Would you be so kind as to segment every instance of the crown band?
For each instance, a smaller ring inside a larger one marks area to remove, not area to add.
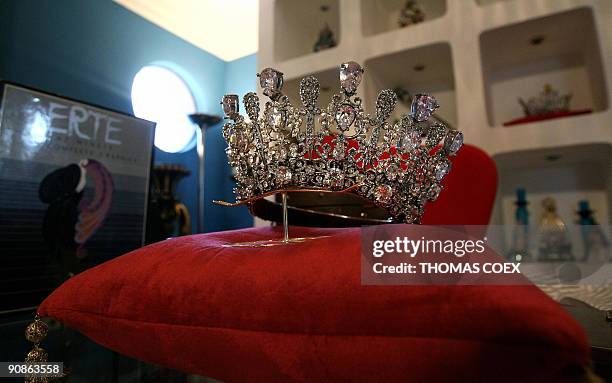
[[[237,201],[248,201],[275,191],[289,188],[318,189],[337,191],[347,189],[362,196],[388,211],[394,222],[419,223],[427,201],[435,201],[443,188],[440,183],[450,170],[449,156],[454,156],[463,144],[462,132],[451,130],[438,121],[429,122],[430,115],[439,107],[434,97],[422,94],[415,95],[409,113],[393,124],[388,122],[397,102],[397,95],[391,90],[382,90],[377,97],[374,116],[364,112],[361,99],[356,94],[364,72],[360,65],[351,61],[340,65],[340,93],[335,94],[326,109],[316,106],[321,87],[316,77],[309,76],[301,80],[299,92],[302,107],[293,106],[286,95],[282,94],[283,74],[271,68],[264,69],[258,75],[263,93],[271,99],[266,102],[261,116],[259,97],[254,93],[247,93],[243,99],[248,120],[239,114],[239,100],[237,95],[225,95],[221,103],[228,122],[223,126],[223,135],[228,143],[226,151],[230,165],[236,169],[237,186],[234,190]]]

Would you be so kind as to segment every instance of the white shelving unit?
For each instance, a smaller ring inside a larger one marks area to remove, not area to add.
[[[612,111],[609,106],[612,94],[612,0],[419,0],[427,16],[424,22],[403,28],[397,27],[397,19],[404,0],[260,0],[259,68],[273,67],[285,73],[287,95],[298,102],[297,91],[300,79],[307,74],[317,74],[326,90],[322,92],[321,102],[327,101],[338,88],[337,68],[341,62],[352,60],[362,63],[366,72],[360,90],[366,109],[371,111],[378,90],[402,85],[412,92],[427,92],[437,97],[441,105],[439,114],[465,133],[466,141],[486,150],[497,161],[500,177],[498,199],[492,221],[496,223],[511,223],[513,219],[512,201],[516,187],[526,187],[533,219],[538,220],[540,201],[546,194],[557,198],[563,218],[574,222],[578,199],[589,199],[601,223],[612,224]],[[594,113],[506,127],[503,122],[523,116],[517,97],[526,99],[539,93],[546,83],[563,93],[572,92],[571,109],[591,109]],[[328,23],[339,43],[335,48],[316,53],[311,52],[323,23]],[[330,6],[327,13],[320,12],[321,5]],[[534,43],[540,37],[541,44]]]

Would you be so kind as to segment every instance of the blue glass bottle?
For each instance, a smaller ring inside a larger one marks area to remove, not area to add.
[[[517,198],[516,205],[517,206],[516,211],[516,223],[520,225],[528,226],[529,222],[529,214],[527,210],[527,205],[528,203],[526,199],[526,192],[524,188],[518,188],[516,191]]]
[[[593,215],[594,211],[590,209],[589,201],[583,200],[579,201],[578,210],[579,219],[578,222],[581,226],[581,231],[584,248],[584,255],[582,258],[583,261],[606,262],[610,261],[610,244],[603,231],[596,221]]]
[[[524,188],[517,188],[516,193],[517,199],[515,203],[516,207],[515,216],[515,226],[513,229],[511,249],[507,257],[512,261],[529,261],[532,259],[529,251],[529,213],[527,209],[528,202],[526,198],[526,192]]]

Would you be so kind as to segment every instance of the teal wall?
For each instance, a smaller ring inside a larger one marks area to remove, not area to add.
[[[255,55],[227,63],[171,34],[109,0],[0,0],[0,78],[132,114],[130,90],[133,77],[143,65],[162,62],[176,68],[190,86],[196,99],[199,113],[221,114],[219,100],[226,90],[244,92],[255,89]],[[230,170],[225,160],[224,147],[218,126],[209,131],[207,149],[205,231],[215,231],[249,226],[253,223],[244,208],[222,208],[212,205],[211,199],[232,200]],[[181,181],[178,192],[180,198],[185,202],[195,219],[196,201],[197,156],[194,149],[185,153],[171,154],[155,150],[156,162],[180,163],[191,169],[191,176]],[[202,15],[203,22],[214,15]]]
[[[207,177],[216,180],[213,185],[209,185],[205,192],[208,193],[206,199],[224,199],[231,202],[235,200],[232,189],[235,185],[230,176],[231,169],[225,160],[226,156],[225,151],[226,145],[221,133],[222,124],[211,129],[207,137],[207,158],[223,159],[223,164],[218,166],[207,166]],[[255,54],[229,62],[225,65],[224,94],[239,94],[241,99],[245,93],[256,91],[256,74],[257,70],[256,55]],[[224,207],[213,204],[210,210],[210,216],[217,217],[227,221],[214,223],[219,230],[252,226],[253,220],[246,207]],[[245,112],[242,104],[240,112]],[[217,100],[217,108],[220,100]]]

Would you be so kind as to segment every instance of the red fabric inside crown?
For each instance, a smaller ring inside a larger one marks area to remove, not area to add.
[[[567,368],[589,363],[589,347],[582,329],[561,307],[534,286],[362,286],[360,282],[360,229],[317,229],[291,228],[294,236],[329,235],[325,238],[282,246],[262,248],[223,248],[226,243],[278,238],[281,232],[267,227],[170,239],[135,251],[75,276],[50,295],[39,308],[40,315],[53,317],[80,331],[102,345],[129,356],[229,382],[518,382],[561,382]]]

